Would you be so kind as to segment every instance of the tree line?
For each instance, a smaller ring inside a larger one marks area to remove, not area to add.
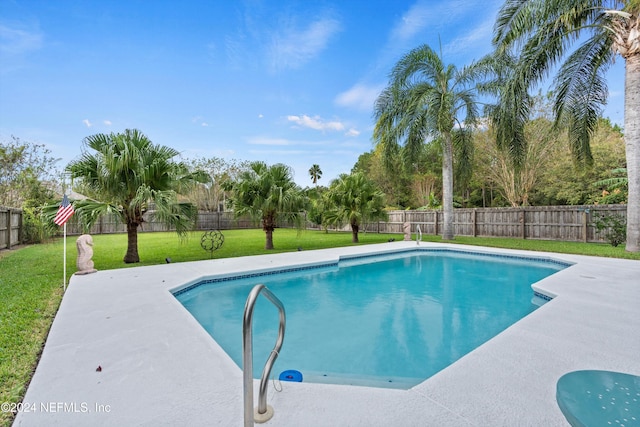
[[[186,233],[193,225],[198,211],[220,211],[232,209],[237,216],[250,215],[259,221],[265,233],[265,249],[274,249],[273,234],[279,221],[286,220],[301,223],[303,216],[326,229],[330,226],[349,226],[352,232],[352,241],[357,243],[360,224],[386,218],[385,208],[439,208],[442,189],[439,184],[441,152],[439,144],[425,144],[422,148],[422,162],[411,169],[401,165],[390,174],[385,167],[381,147],[361,155],[349,174],[342,174],[326,186],[317,185],[322,175],[321,167],[315,163],[308,171],[313,187],[300,188],[294,181],[292,171],[287,165],[219,159],[221,158],[181,160],[177,151],[168,147],[155,145],[140,130],[126,130],[122,133],[98,134],[84,138],[81,157],[67,165],[65,169],[72,179],[74,191],[84,197],[73,201],[76,215],[87,230],[105,213],[116,214],[127,227],[128,244],[124,262],[138,262],[137,233],[146,213],[152,211],[155,219],[173,226],[180,235]],[[471,137],[478,157],[466,190],[462,187],[456,194],[463,206],[473,206],[473,194],[477,195],[480,187],[495,185],[496,195],[489,198],[494,206],[514,205],[526,201],[526,189],[521,191],[518,199],[509,199],[509,189],[515,186],[514,174],[507,168],[488,167],[484,172],[482,166],[496,164],[501,154],[494,146],[489,130],[479,130]],[[57,209],[52,189],[28,173],[38,191],[26,186],[5,193],[5,198],[10,194],[47,194],[43,197],[24,200],[23,207],[40,203],[42,228],[51,232],[55,231],[51,220]],[[603,119],[603,138],[595,137],[594,156],[597,160],[601,151],[608,155],[606,161],[619,162],[622,154],[612,148],[621,146],[620,131]],[[25,143],[18,152],[31,152],[47,176],[53,176],[55,162],[41,146]],[[557,176],[576,177],[574,173],[556,175],[557,168],[545,167],[533,169],[563,189],[568,179],[560,180]],[[559,139],[550,145],[546,136],[532,141],[546,148],[540,152],[561,151],[564,144]],[[547,134],[553,124],[543,121],[532,124],[532,133]],[[559,155],[540,156],[528,163],[540,166],[542,162],[558,161]],[[573,168],[569,154],[565,152],[563,167]],[[24,173],[14,173],[14,183],[24,182]],[[390,205],[391,200],[400,201],[403,197],[407,204]],[[495,178],[504,172],[504,185]],[[14,154],[13,158],[3,154],[4,161],[19,158]],[[403,181],[414,185],[394,187]],[[594,181],[590,175],[581,182]],[[581,197],[578,192],[569,192],[572,196]],[[10,153],[5,146],[0,153]],[[13,140],[13,148],[19,140]]]

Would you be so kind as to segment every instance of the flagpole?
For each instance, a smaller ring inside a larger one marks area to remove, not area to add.
[[[63,226],[63,251],[64,255],[63,256],[63,291],[66,292],[66,240],[66,232],[67,230],[66,221]]]
[[[67,292],[66,291],[66,257],[67,247],[66,243],[67,233],[67,228],[66,223],[70,217],[74,214],[74,210],[73,206],[69,201],[66,195],[66,190],[63,195],[63,198],[56,215],[53,221],[56,225],[63,227],[63,291]]]

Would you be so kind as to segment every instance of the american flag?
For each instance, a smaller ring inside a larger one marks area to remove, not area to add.
[[[56,215],[54,219],[54,223],[60,226],[64,225],[67,221],[74,213],[74,209],[68,199],[66,194],[65,194]]]

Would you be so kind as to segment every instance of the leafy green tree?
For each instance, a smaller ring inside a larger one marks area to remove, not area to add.
[[[318,180],[320,179],[322,175],[322,171],[319,165],[317,164],[313,164],[311,168],[309,170],[309,174],[314,185],[317,185]]]
[[[59,160],[51,156],[51,151],[41,144],[24,141],[12,135],[11,141],[0,141],[0,205],[12,207],[38,207],[52,201],[53,195],[53,190],[57,185],[59,172],[56,165]]]
[[[640,0],[613,1],[589,0],[578,2],[571,0],[506,0],[499,13],[495,28],[494,43],[499,54],[512,53],[519,58],[514,71],[501,92],[501,104],[512,108],[512,113],[504,112],[499,132],[513,132],[517,135],[522,128],[518,118],[525,114],[519,110],[528,108],[527,102],[519,102],[529,89],[544,80],[550,71],[558,69],[555,80],[555,120],[568,129],[570,147],[575,158],[586,163],[591,162],[590,140],[607,97],[606,73],[618,54],[625,60],[625,121],[624,125],[629,195],[627,210],[627,232],[626,251],[640,252],[640,95]],[[516,137],[508,140],[514,153],[523,152],[524,141]],[[575,42],[583,43],[574,49]]]
[[[351,171],[352,173],[357,172],[361,172],[371,181],[376,185],[376,187],[386,195],[386,200],[390,207],[397,208],[406,208],[412,205],[411,183],[413,180],[411,174],[404,166],[400,158],[385,161],[383,157],[382,146],[380,145],[369,152],[361,155]]]
[[[226,183],[236,181],[242,171],[248,170],[249,162],[245,161],[239,161],[234,159],[228,160],[216,157],[210,158],[202,158],[186,160],[192,171],[202,171],[208,174],[210,179],[206,182],[196,184],[186,195],[187,199],[196,205],[199,211],[215,212],[226,209],[226,201],[230,196]]]
[[[535,186],[531,191],[529,199],[532,205],[569,205],[599,203],[607,203],[602,198],[603,189],[592,184],[610,177],[610,170],[625,167],[625,145],[621,134],[611,126],[607,124],[607,120],[601,120],[600,124],[591,139],[590,148],[593,160],[591,166],[582,166],[576,163],[568,145],[566,135],[559,135],[557,140],[551,140],[548,149],[548,154],[536,174],[540,174]]]
[[[83,152],[80,159],[70,162],[66,169],[77,183],[84,187],[94,199],[74,201],[75,212],[82,220],[86,227],[90,227],[103,213],[115,213],[127,227],[128,245],[124,259],[124,263],[135,263],[140,261],[138,251],[137,236],[138,228],[144,222],[143,215],[152,209],[156,218],[172,227],[181,235],[191,229],[195,221],[197,213],[196,207],[192,203],[178,201],[178,194],[186,192],[197,182],[203,182],[208,179],[208,175],[198,172],[191,172],[185,163],[172,161],[180,152],[168,147],[154,144],[141,131],[127,129],[123,133],[97,134],[84,139]]]
[[[402,57],[392,70],[389,85],[380,95],[376,101],[374,113],[376,120],[374,132],[374,142],[383,146],[384,156],[388,161],[402,155],[406,164],[416,160],[425,142],[436,141],[442,145],[443,214],[444,218],[442,238],[446,240],[454,239],[453,218],[454,173],[454,146],[464,158],[458,159],[459,167],[470,167],[472,127],[477,117],[477,107],[475,99],[475,88],[472,84],[475,76],[473,68],[466,67],[460,70],[453,65],[445,65],[440,57],[426,44],[412,50]],[[461,177],[468,178],[468,171],[462,171]],[[405,145],[401,151],[400,144]]]
[[[371,220],[386,220],[388,216],[384,209],[384,194],[376,189],[375,185],[366,178],[364,174],[356,172],[350,175],[342,174],[331,183],[327,194],[327,198],[330,204],[330,208],[325,214],[326,221],[331,224],[349,223],[352,231],[352,243],[359,243],[358,235],[361,224]]]
[[[524,151],[515,155],[509,149],[504,140],[506,136],[499,133],[499,124],[492,120],[487,129],[475,133],[474,142],[478,156],[476,165],[477,171],[490,184],[496,187],[502,196],[510,206],[526,206],[530,204],[530,194],[535,188],[562,140],[558,135],[551,119],[552,115],[552,107],[549,102],[550,95],[545,96],[541,94],[531,97],[527,96],[530,107],[527,117],[523,117],[524,122],[522,137],[525,143],[518,148]],[[502,106],[493,106],[499,110]]]
[[[261,221],[266,237],[265,249],[269,250],[274,248],[273,241],[273,234],[279,219],[290,219],[300,224],[303,218],[302,213],[307,204],[307,199],[299,187],[295,184],[291,168],[283,164],[276,164],[269,166],[263,162],[257,161],[250,163],[248,170],[241,173],[238,180],[233,186],[233,193],[232,204],[235,215],[240,216],[248,214]]]

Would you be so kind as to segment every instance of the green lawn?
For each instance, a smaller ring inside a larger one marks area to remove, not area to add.
[[[0,314],[0,402],[20,402],[36,365],[47,334],[62,297],[62,239],[52,243],[37,245],[0,253],[0,299],[2,303]],[[172,262],[181,262],[208,259],[210,255],[200,247],[201,232],[194,232],[182,241],[173,233],[139,233],[140,264],[125,265],[122,261],[126,248],[126,234],[93,236],[95,268],[103,270],[165,263],[165,258],[171,258]],[[351,245],[351,233],[304,231],[299,233],[295,230],[277,229],[274,233],[275,250],[264,251],[265,240],[263,230],[224,230],[225,242],[221,249],[213,253],[213,258],[220,258],[290,251],[307,250]],[[628,254],[622,247],[614,248],[607,245],[512,239],[457,237],[454,243],[543,251],[627,258],[640,260],[640,254]],[[361,244],[381,243],[392,239],[401,240],[403,235],[360,233]],[[67,273],[69,277],[75,270],[75,236],[67,239]],[[0,413],[0,425],[9,426],[13,418],[10,413]],[[440,242],[440,237],[424,235],[424,241]]]

